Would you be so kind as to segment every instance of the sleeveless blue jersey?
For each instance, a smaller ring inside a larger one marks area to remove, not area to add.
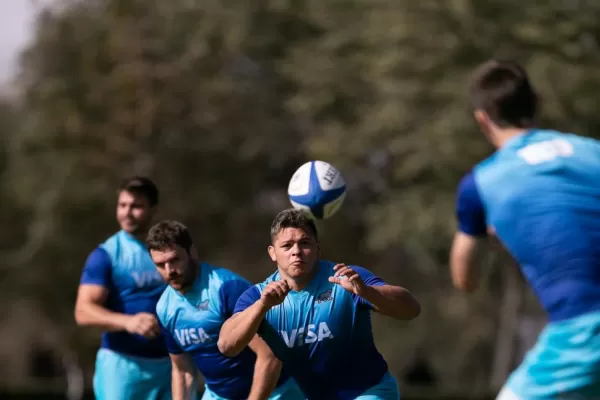
[[[283,362],[308,399],[353,399],[379,383],[388,370],[387,364],[376,348],[372,334],[370,314],[372,309],[371,304],[359,297],[350,293],[338,285],[329,282],[328,278],[335,274],[333,270],[335,263],[327,261],[319,261],[317,274],[305,289],[299,292],[290,291],[283,303],[269,310],[258,332]],[[264,282],[250,288],[239,299],[234,312],[240,312],[255,303],[260,297],[262,291],[269,282],[282,279],[277,271]],[[382,280],[363,268],[352,266],[355,271],[359,273],[367,285],[385,285]]]
[[[473,236],[485,235],[488,228],[492,228],[499,239],[520,265],[521,269],[552,321],[568,319],[600,309],[600,201],[600,142],[589,138],[547,130],[534,130],[513,138],[488,159],[479,164],[459,184],[457,210],[460,231]]]
[[[125,231],[119,231],[94,250],[87,259],[81,278],[81,284],[89,284],[105,286],[109,291],[106,307],[115,312],[131,315],[141,312],[145,312],[155,314],[156,304],[166,286],[164,282],[158,273],[144,244]],[[103,333],[102,342],[102,347],[124,354],[143,357],[156,358],[169,356],[162,336],[152,339],[147,339],[139,335],[133,335],[124,331]]]

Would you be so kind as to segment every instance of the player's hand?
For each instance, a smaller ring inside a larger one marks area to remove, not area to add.
[[[278,281],[274,281],[268,284],[262,291],[260,301],[265,305],[270,308],[278,305],[282,303],[287,295],[291,291],[290,287],[285,280],[280,280]]]
[[[126,331],[132,334],[140,335],[146,338],[151,339],[156,337],[160,335],[160,331],[157,319],[152,313],[141,312],[130,317],[125,327]]]
[[[337,284],[341,286],[346,290],[356,295],[361,296],[366,290],[367,286],[359,274],[351,268],[344,264],[338,264],[333,267],[335,274],[333,277],[329,277],[329,282]]]

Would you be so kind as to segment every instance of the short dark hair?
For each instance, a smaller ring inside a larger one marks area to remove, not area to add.
[[[272,240],[278,235],[280,231],[286,228],[297,228],[302,229],[317,240],[318,240],[318,235],[316,225],[313,219],[309,217],[307,213],[297,209],[290,208],[282,211],[276,216],[271,225],[271,229],[270,231]]]
[[[188,252],[193,244],[193,241],[191,235],[187,227],[180,222],[171,220],[164,220],[154,225],[149,232],[146,241],[146,246],[148,250],[158,250],[160,251],[180,246]]]
[[[531,84],[524,68],[516,62],[508,60],[491,60],[478,67],[472,75],[469,87],[469,92],[473,107],[486,112],[494,123],[503,128],[513,127],[520,128],[526,128],[533,125],[537,116],[538,108],[538,97]]]
[[[152,182],[149,178],[140,176],[135,176],[124,179],[119,186],[119,192],[126,191],[131,193],[135,195],[144,196],[148,201],[151,206],[157,205],[159,200],[159,192],[156,185]]]

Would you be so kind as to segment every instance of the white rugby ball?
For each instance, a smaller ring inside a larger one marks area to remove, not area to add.
[[[296,170],[289,183],[288,190],[288,196],[293,207],[304,211],[311,217],[315,219],[326,219],[331,217],[337,212],[344,201],[346,194],[346,186],[344,178],[341,174],[335,167],[328,163],[323,161],[309,161]]]

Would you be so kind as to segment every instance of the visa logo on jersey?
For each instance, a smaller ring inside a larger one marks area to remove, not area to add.
[[[188,346],[194,344],[199,344],[204,343],[211,340],[210,336],[207,334],[203,328],[189,328],[187,329],[175,329],[175,335],[177,339],[181,346]]]
[[[131,275],[135,282],[137,288],[141,288],[163,284],[164,282],[160,275],[155,271],[144,271],[140,272],[132,272]]]
[[[289,334],[285,331],[280,332],[283,339],[287,346],[291,348],[313,343],[320,342],[325,339],[333,339],[334,337],[325,321],[317,325],[312,324],[308,325],[307,330],[303,327],[297,329],[293,329]]]

